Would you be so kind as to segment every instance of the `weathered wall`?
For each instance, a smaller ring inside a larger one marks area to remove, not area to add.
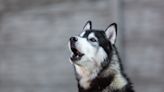
[[[31,9],[30,8],[22,11],[13,12],[9,12],[4,14],[1,20],[0,33],[0,92],[77,92],[77,88],[72,66],[69,62],[69,54],[67,44],[69,37],[76,34],[80,33],[83,27],[84,23],[88,20],[93,20],[93,26],[96,28],[101,28],[105,29],[108,25],[116,19],[114,15],[115,6],[112,1],[104,0],[99,1],[88,1],[64,2],[56,4],[52,4],[47,6],[36,7]]]
[[[13,12],[22,10],[26,9],[40,6],[49,5],[55,3],[57,3],[65,1],[73,1],[71,0],[0,0],[0,12],[4,12],[2,13],[7,12]]]
[[[164,1],[162,0],[125,0],[124,4],[125,12],[124,10],[125,24],[125,30],[126,28],[125,35],[125,50],[127,65],[127,70],[133,79],[137,92],[163,92],[164,90],[163,86],[164,84],[164,77],[163,79],[164,73],[164,45],[164,40],[163,42],[164,36],[164,25],[163,27],[164,21],[164,10],[163,12],[164,6]]]
[[[94,28],[98,28],[103,29],[111,23],[115,21],[119,23],[120,30],[118,32],[119,36],[119,40],[118,44],[120,47],[123,43],[124,48],[119,47],[122,51],[126,50],[122,54],[125,58],[124,64],[126,71],[129,75],[134,83],[135,88],[137,92],[163,92],[164,79],[162,78],[164,69],[164,62],[163,64],[164,56],[164,41],[161,41],[164,39],[163,22],[164,18],[163,17],[164,0],[124,0],[123,2],[119,2],[123,0],[82,0],[84,1],[76,0],[0,0],[0,70],[0,92],[77,92],[76,82],[74,78],[73,70],[68,60],[69,56],[69,52],[67,46],[67,42],[70,36],[79,32],[80,32],[86,20],[93,20],[93,24]],[[124,35],[124,40],[122,36],[120,35]]]

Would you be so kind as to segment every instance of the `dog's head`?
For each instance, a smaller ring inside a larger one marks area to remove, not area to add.
[[[116,40],[117,29],[117,25],[114,23],[113,22],[110,26],[109,25],[105,31],[103,30],[98,30],[92,29],[92,25],[91,21],[88,21],[85,25],[83,29],[83,31],[80,35],[71,37],[69,42],[69,46],[72,53],[72,55],[70,59],[72,63],[76,66],[82,67],[88,70],[91,70],[96,68],[97,66],[100,70],[101,69],[103,64],[105,61],[109,56],[112,50],[112,45],[114,45]]]

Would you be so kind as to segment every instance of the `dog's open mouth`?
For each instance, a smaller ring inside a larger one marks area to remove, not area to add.
[[[70,59],[73,61],[77,61],[81,59],[83,55],[84,56],[83,52],[82,54],[79,50],[77,50],[75,46],[71,46],[71,51],[72,49],[73,54]]]

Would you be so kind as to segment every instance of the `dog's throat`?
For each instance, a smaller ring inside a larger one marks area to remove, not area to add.
[[[91,81],[90,82],[89,88],[86,88],[82,87],[78,82],[79,92],[100,92],[104,89],[110,85],[114,77],[112,76],[107,76],[109,77],[101,78],[96,78]]]

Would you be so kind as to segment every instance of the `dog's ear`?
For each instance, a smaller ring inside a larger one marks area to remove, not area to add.
[[[113,44],[115,44],[116,40],[117,32],[117,24],[115,23],[111,23],[113,24],[109,25],[105,31],[105,33],[108,40],[109,38],[109,41]]]
[[[92,29],[92,23],[89,19],[85,24],[83,28],[83,31]]]

